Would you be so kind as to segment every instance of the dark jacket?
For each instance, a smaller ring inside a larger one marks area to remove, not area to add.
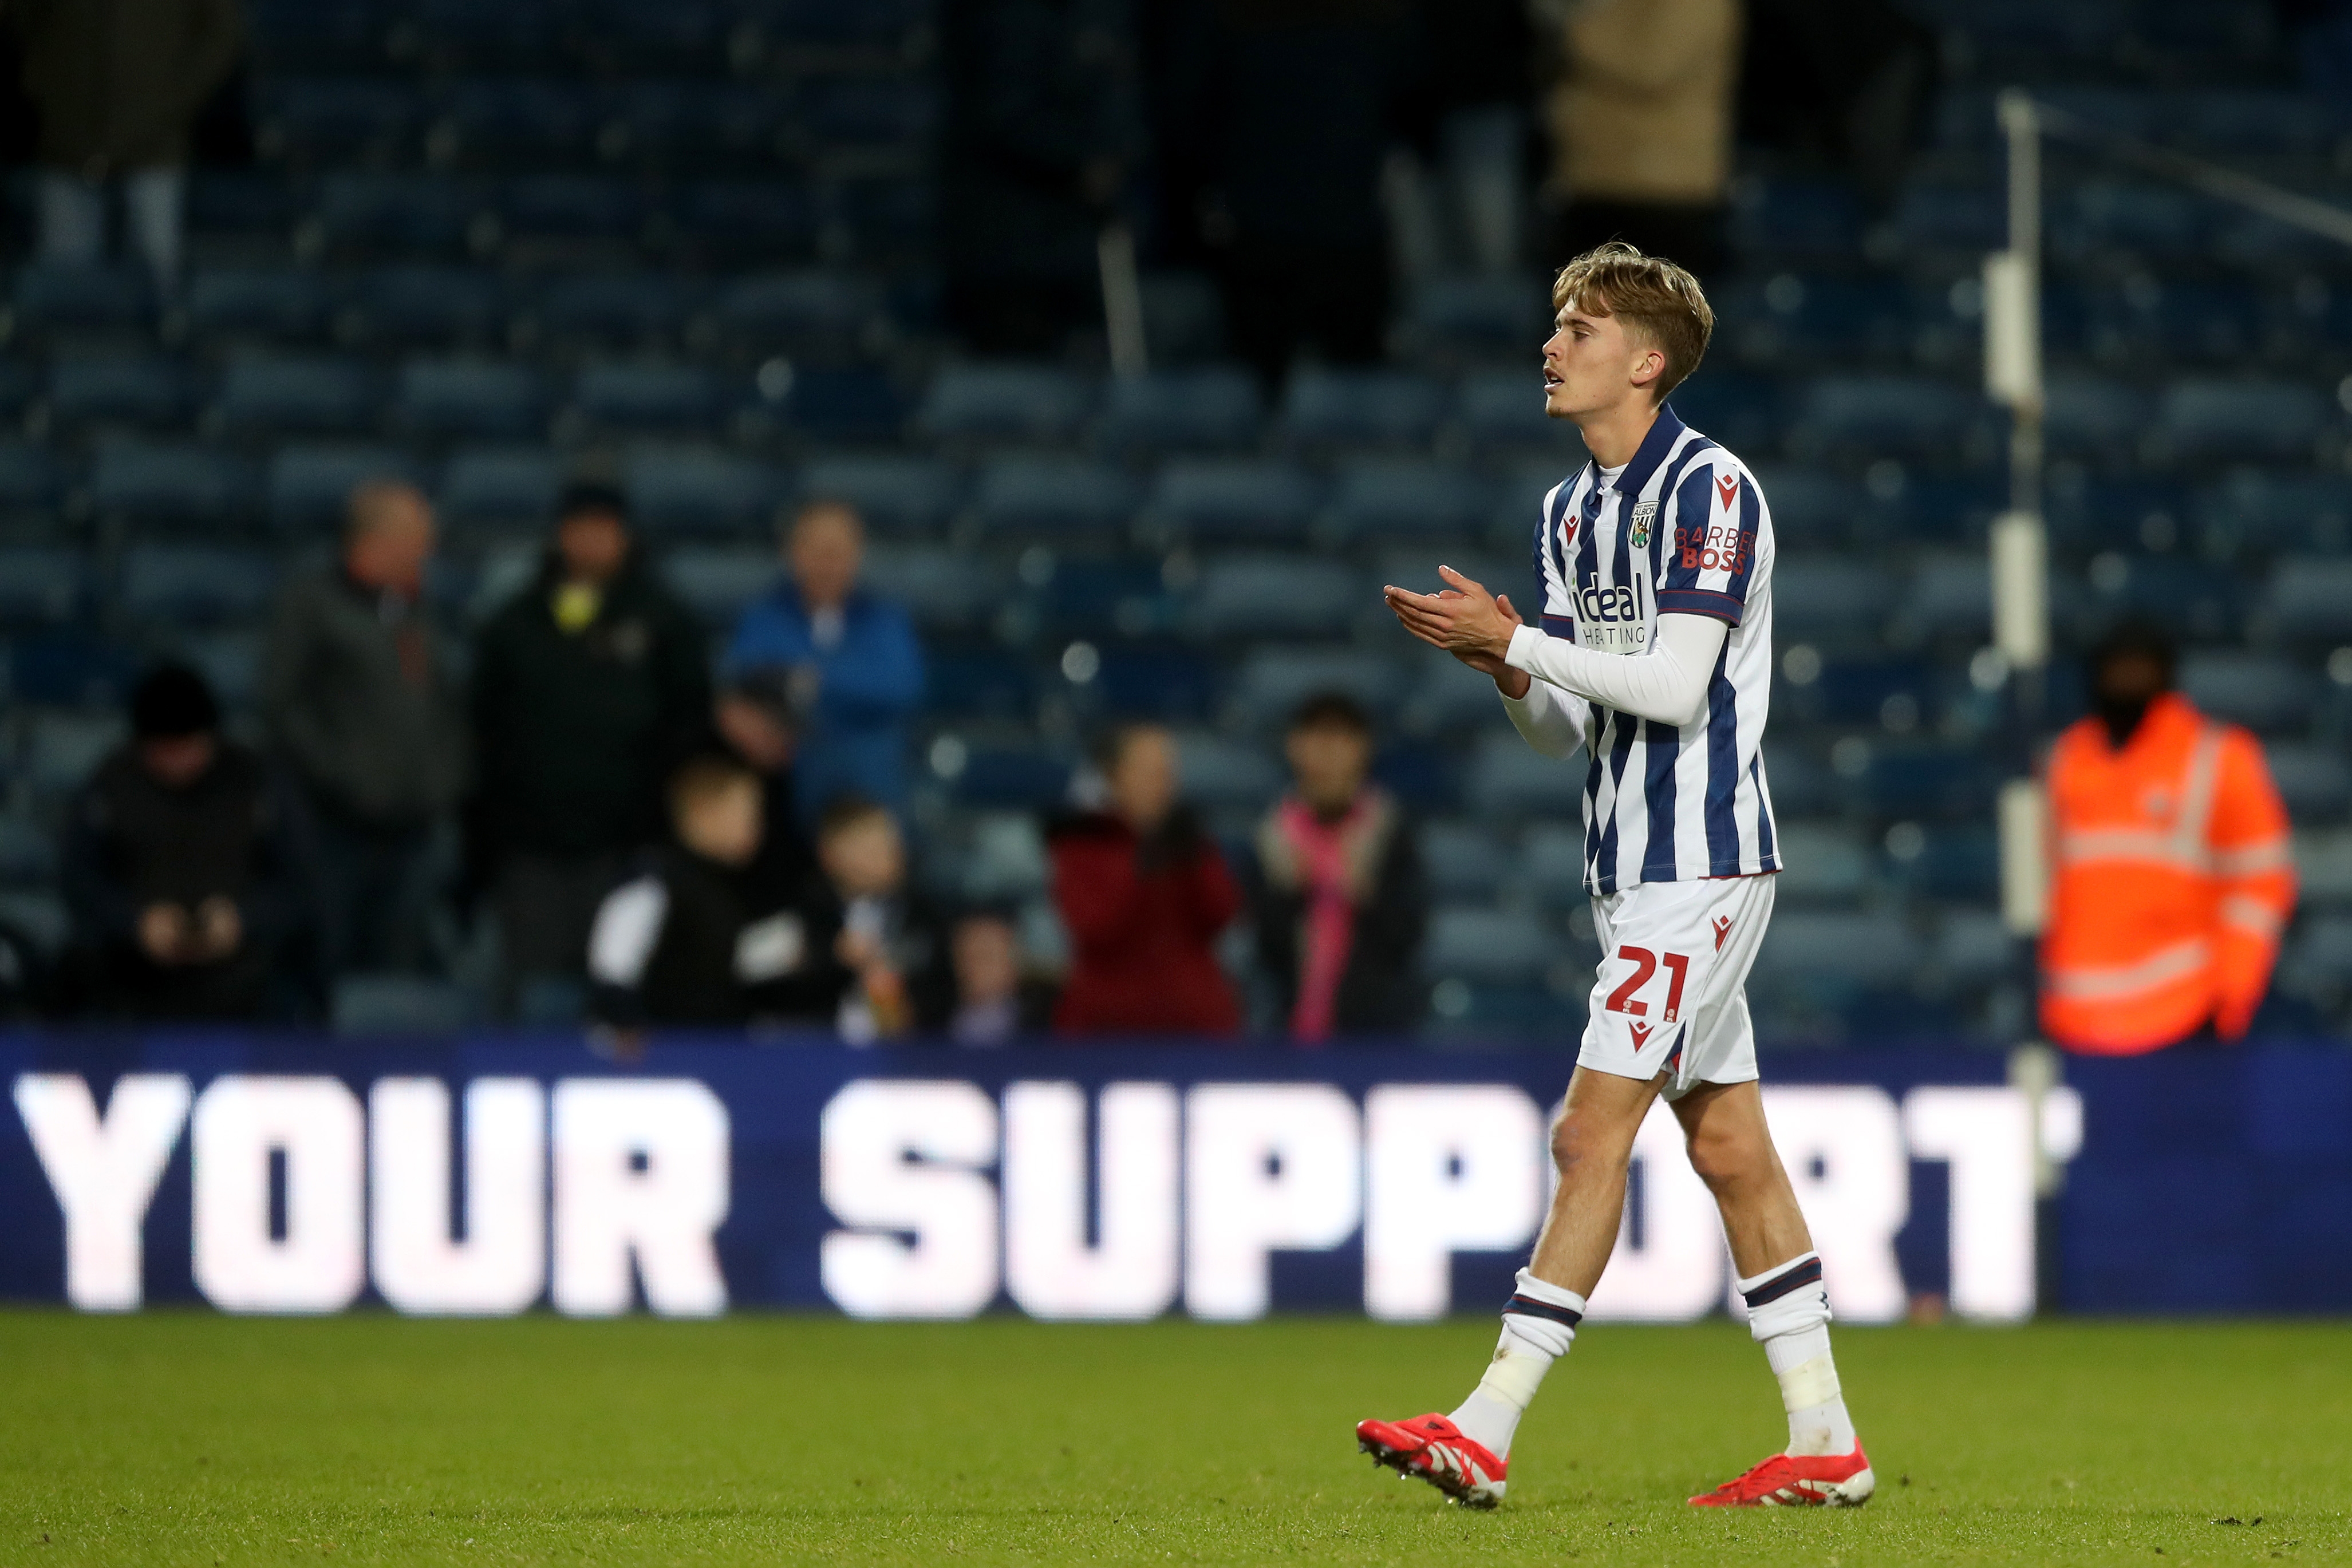
[[[273,744],[320,804],[343,819],[369,827],[399,828],[420,824],[455,805],[465,785],[470,745],[464,703],[436,628],[425,606],[361,587],[338,569],[299,577],[281,592],[268,640],[262,679],[262,708]],[[414,679],[404,657],[422,667]]]
[[[711,862],[674,842],[648,851],[601,907],[589,947],[593,1006],[599,1019],[626,1026],[740,1027],[756,1020],[788,1019],[830,1025],[852,977],[834,956],[842,910],[816,878],[782,876],[764,860],[739,869]]]
[[[1333,1009],[1333,1031],[1339,1034],[1406,1034],[1421,1022],[1426,996],[1416,964],[1426,924],[1429,895],[1416,830],[1392,804],[1383,801],[1349,850],[1349,881],[1356,889],[1350,942]],[[1280,1006],[1278,1027],[1287,1030],[1300,986],[1307,900],[1300,867],[1276,813],[1268,813],[1256,833],[1257,866],[1251,891],[1258,959],[1274,986]]]
[[[581,632],[567,634],[554,622],[550,601],[560,576],[551,559],[533,586],[497,612],[479,635],[472,685],[480,852],[493,859],[513,849],[567,855],[625,850],[662,837],[661,789],[670,771],[707,738],[711,689],[701,627],[633,553],[630,563],[606,589],[597,618]]]
[[[313,974],[319,915],[315,860],[300,801],[275,778],[257,753],[226,741],[213,768],[185,789],[169,789],[145,772],[128,746],[109,756],[70,803],[60,875],[71,918],[75,965],[93,1011],[159,1019],[252,1019],[271,1000],[273,978],[287,980],[298,995]],[[216,964],[159,967],[137,945],[140,913],[159,901],[194,907],[215,895],[236,904],[245,936],[240,950]]]
[[[207,96],[226,78],[242,46],[240,8],[235,0],[10,0],[7,15],[22,43],[25,88],[37,107],[40,122],[38,155],[44,164],[90,178],[111,177],[131,170],[184,164],[189,157],[189,128]]]
[[[1056,1030],[1066,1034],[1229,1034],[1239,1029],[1239,1007],[1214,950],[1219,935],[1241,910],[1241,895],[1216,847],[1181,810],[1150,841],[1142,841],[1122,820],[1096,812],[1057,823],[1050,833],[1055,897],[1071,941],[1072,966],[1054,1018]]]

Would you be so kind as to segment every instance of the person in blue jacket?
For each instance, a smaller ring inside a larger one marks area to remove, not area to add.
[[[837,500],[815,499],[801,507],[783,534],[786,576],[748,608],[739,622],[726,658],[727,676],[734,681],[757,672],[781,672],[786,678],[799,722],[795,811],[810,830],[831,802],[847,794],[879,802],[903,817],[907,803],[904,771],[908,721],[922,697],[925,676],[920,643],[902,608],[858,587],[864,541],[863,523],[854,508]]]

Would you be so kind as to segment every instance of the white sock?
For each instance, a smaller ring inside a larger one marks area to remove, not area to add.
[[[1496,1351],[1478,1385],[1450,1418],[1468,1437],[1499,1458],[1507,1458],[1517,1427],[1552,1362],[1568,1352],[1587,1304],[1583,1296],[1539,1280],[1525,1268],[1518,1272],[1514,1296],[1505,1309]]]
[[[1843,1455],[1852,1452],[1858,1438],[1843,1401],[1831,1351],[1828,1325],[1831,1316],[1817,1254],[1811,1252],[1758,1276],[1739,1279],[1735,1283],[1748,1304],[1750,1333],[1766,1349],[1769,1363],[1780,1384],[1790,1427],[1789,1455]]]

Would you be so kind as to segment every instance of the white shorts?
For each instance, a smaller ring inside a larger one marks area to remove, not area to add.
[[[1601,1072],[1645,1081],[1666,1075],[1665,1097],[1676,1099],[1698,1084],[1749,1082],[1759,1077],[1752,1028],[1743,988],[1773,909],[1776,876],[1762,875],[1642,884],[1591,899],[1596,930],[1602,950],[1578,1064]]]

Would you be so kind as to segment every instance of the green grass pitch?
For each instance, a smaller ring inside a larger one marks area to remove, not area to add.
[[[374,1315],[271,1322],[175,1312],[114,1320],[0,1312],[0,1564],[972,1563],[2323,1563],[2352,1561],[2352,1324],[2045,1324],[2021,1330],[1841,1329],[1841,1369],[1881,1481],[1867,1510],[1696,1512],[1681,1500],[1778,1446],[1780,1412],[1760,1351],[1734,1326],[1587,1330],[1520,1431],[1509,1502],[1475,1515],[1378,1470],[1353,1450],[1354,1419],[1451,1406],[1492,1349],[1491,1318],[1409,1328],[1303,1317],[1245,1326],[1051,1327],[1007,1318],[920,1327],[751,1314],[719,1322],[415,1322]]]

